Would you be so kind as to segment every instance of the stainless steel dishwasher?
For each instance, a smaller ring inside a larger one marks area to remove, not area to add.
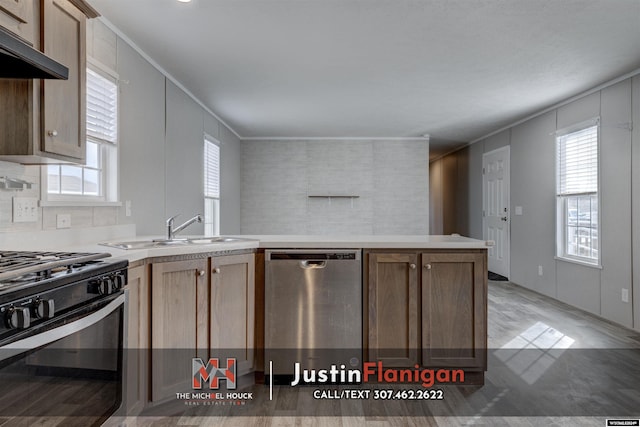
[[[294,375],[296,361],[301,369],[330,369],[332,365],[344,369],[361,368],[362,354],[362,271],[360,250],[293,250],[266,250],[265,256],[265,375],[276,383],[289,382]]]

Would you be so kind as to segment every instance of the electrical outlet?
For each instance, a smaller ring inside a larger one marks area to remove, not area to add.
[[[626,288],[622,288],[621,296],[622,302],[628,303],[629,301],[629,290]]]
[[[56,216],[56,227],[59,229],[71,228],[71,215],[69,214],[59,214],[57,215]]]
[[[38,199],[33,197],[13,197],[13,223],[22,222],[38,222]]]
[[[538,274],[539,276],[543,276],[543,268],[540,264],[538,267]]]

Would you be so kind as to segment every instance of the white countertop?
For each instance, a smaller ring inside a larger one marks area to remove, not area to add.
[[[347,248],[395,249],[485,249],[489,246],[486,241],[453,235],[242,235],[237,237],[259,240],[261,248],[334,248],[338,249]]]
[[[263,248],[280,249],[284,248],[319,249],[451,249],[485,249],[489,246],[486,241],[453,235],[273,235],[236,235],[224,237],[237,237],[245,240],[230,242],[222,242],[207,244],[171,245],[164,247],[128,250],[99,245],[98,242],[115,242],[148,241],[164,236],[135,236],[135,227],[130,225],[86,229],[31,232],[1,233],[0,249],[15,250],[86,252],[109,252],[114,259],[125,259],[132,262],[147,258],[202,253]],[[199,236],[181,236],[179,237],[199,237]]]
[[[125,259],[130,262],[156,257],[185,255],[223,251],[228,251],[250,249],[255,249],[259,247],[259,241],[247,239],[246,240],[231,242],[223,242],[207,244],[182,244],[140,249],[122,249],[96,244],[92,244],[77,246],[73,247],[72,251],[93,252],[107,252],[111,254],[114,259]],[[112,242],[148,241],[158,238],[163,238],[160,236],[139,236],[134,238],[124,239],[119,239]]]

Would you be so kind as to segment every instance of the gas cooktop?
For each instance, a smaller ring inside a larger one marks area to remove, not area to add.
[[[103,258],[110,257],[109,253],[52,252],[1,251],[0,251],[0,296],[9,293],[14,293],[24,288],[36,286],[41,289],[58,286],[71,281],[81,279],[95,273],[108,269],[113,262],[103,260]]]

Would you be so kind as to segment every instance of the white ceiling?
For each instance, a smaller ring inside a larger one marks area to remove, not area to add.
[[[614,78],[640,68],[640,1],[636,0],[274,0],[195,0],[186,4],[171,0],[88,0],[105,17],[244,138],[261,137],[410,137],[430,134],[434,152],[442,152],[459,143],[471,141],[515,121]]]

